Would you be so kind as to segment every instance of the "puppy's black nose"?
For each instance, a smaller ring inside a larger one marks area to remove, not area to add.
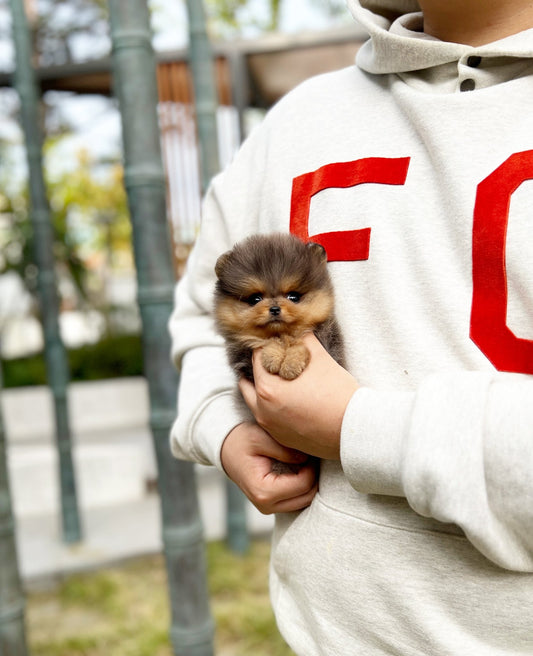
[[[269,310],[270,314],[273,316],[279,316],[281,312],[281,308],[278,306],[271,306]]]

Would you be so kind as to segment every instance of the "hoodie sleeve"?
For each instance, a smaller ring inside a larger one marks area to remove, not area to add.
[[[341,438],[341,457],[344,470],[353,487],[363,493],[405,496],[416,513],[460,526],[471,543],[488,558],[505,569],[533,572],[533,376],[484,372],[461,372],[429,376],[415,392],[383,392],[362,388],[355,393],[346,411]]]

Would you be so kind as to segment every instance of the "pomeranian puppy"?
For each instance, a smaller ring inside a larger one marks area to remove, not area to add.
[[[238,376],[243,376],[253,382],[252,354],[254,349],[262,347],[262,363],[266,370],[291,381],[301,374],[309,362],[310,354],[302,339],[304,333],[313,332],[325,348],[336,361],[344,365],[343,341],[334,313],[334,299],[332,283],[327,268],[326,250],[320,245],[312,242],[305,243],[293,235],[277,233],[268,235],[254,235],[235,245],[233,249],[220,256],[216,263],[215,317],[217,329],[225,340],[229,362]]]

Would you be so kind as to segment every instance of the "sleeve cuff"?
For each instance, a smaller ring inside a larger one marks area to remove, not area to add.
[[[179,415],[174,425],[171,434],[171,449],[174,457],[195,461],[205,465],[215,465],[220,471],[224,472],[221,461],[220,454],[224,440],[231,430],[243,422],[243,418],[234,406],[233,394],[229,392],[223,392],[214,397],[206,404],[199,409],[191,425],[191,431],[195,434],[194,447],[190,447],[190,453],[186,453],[182,450],[176,437],[178,430]]]
[[[402,481],[402,448],[409,430],[414,394],[409,392],[381,392],[361,387],[355,392],[346,409],[341,430],[341,461],[345,475],[353,487],[363,493],[396,496],[404,496]]]

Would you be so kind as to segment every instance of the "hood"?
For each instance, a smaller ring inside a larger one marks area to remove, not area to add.
[[[359,51],[357,58],[358,66],[369,73],[380,74],[419,71],[457,62],[469,56],[492,57],[533,58],[533,30],[528,30],[493,43],[477,47],[441,41],[423,33],[423,19],[417,0],[347,0],[347,4],[354,18],[367,30],[371,38]]]

